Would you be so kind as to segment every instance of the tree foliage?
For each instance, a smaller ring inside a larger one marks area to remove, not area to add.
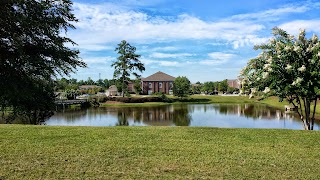
[[[285,99],[293,105],[300,117],[305,129],[309,130],[313,130],[317,100],[319,98],[320,76],[320,43],[316,34],[309,39],[307,38],[305,30],[301,30],[297,38],[276,27],[273,30],[274,38],[270,39],[268,43],[255,46],[255,49],[259,49],[263,51],[259,56],[249,61],[247,66],[243,69],[241,73],[244,78],[243,85],[250,90],[252,97],[256,92],[261,91],[265,93],[264,97],[272,95],[278,96],[281,100]]]
[[[113,62],[111,66],[115,68],[114,74],[114,78],[117,79],[121,87],[118,88],[118,90],[121,89],[122,95],[123,96],[126,94],[124,93],[128,94],[128,83],[130,80],[130,75],[134,75],[137,79],[141,76],[135,71],[139,71],[141,72],[145,70],[144,64],[139,60],[140,57],[141,56],[135,53],[136,49],[134,46],[132,46],[124,40],[118,45],[115,50],[120,55],[117,59],[117,61]]]
[[[223,93],[227,91],[229,86],[228,87],[227,79],[224,80],[220,82],[219,83],[218,87],[219,91],[222,91]]]
[[[174,80],[173,87],[173,95],[176,96],[183,98],[181,97],[187,97],[189,95],[191,84],[188,78],[184,76],[179,76]]]
[[[79,51],[66,47],[66,43],[76,45],[72,40],[62,35],[63,30],[64,32],[75,27],[70,23],[77,21],[71,11],[71,0],[18,0],[20,1],[9,0],[0,2],[0,93],[1,110],[12,108],[15,113],[18,111],[22,114],[39,111],[44,112],[36,114],[48,114],[46,112],[51,110],[54,102],[53,87],[53,78],[57,75],[66,75],[75,71],[76,67],[86,67],[85,63],[78,58]]]

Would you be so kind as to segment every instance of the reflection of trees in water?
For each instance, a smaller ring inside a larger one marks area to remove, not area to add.
[[[192,118],[190,114],[189,113],[188,108],[185,106],[179,106],[181,107],[176,107],[174,111],[173,117],[173,121],[176,126],[189,126],[190,123]]]
[[[284,119],[292,119],[298,121],[299,121],[295,113],[285,113],[285,112],[278,109],[259,104],[247,104],[229,105],[225,105],[221,104],[217,106],[213,106],[213,108],[220,112],[222,114],[236,114],[240,116],[251,117],[249,118],[258,119],[262,118],[267,119],[279,119],[277,120]]]
[[[53,117],[59,119],[63,119],[67,121],[72,121],[70,122],[76,121],[76,120],[86,116],[87,114],[87,109],[75,108],[71,109],[66,109],[62,111],[56,112],[55,112]]]
[[[174,125],[181,126],[187,126],[190,124],[191,120],[191,116],[189,113],[188,106],[183,105],[179,106],[175,106],[171,105],[169,106],[147,107],[129,107],[113,108],[109,108],[106,110],[110,113],[108,114],[116,115],[118,119],[118,124],[116,125],[128,125],[128,120],[132,118],[134,122],[142,122],[149,125],[158,126],[156,125],[162,126],[166,126],[176,124]]]
[[[120,126],[128,126],[129,124],[128,120],[126,116],[126,113],[122,112],[118,112],[118,116],[117,114],[118,119],[118,123],[115,125]]]

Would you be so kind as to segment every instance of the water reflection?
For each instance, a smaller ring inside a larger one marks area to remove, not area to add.
[[[46,122],[47,125],[63,125],[98,126],[199,126],[222,127],[260,128],[276,128],[299,129],[303,129],[300,120],[292,113],[284,113],[283,111],[263,105],[243,104],[239,105],[229,104],[196,104],[192,105],[172,105],[152,107],[119,107],[97,108],[91,108],[83,110],[79,109],[75,109],[57,113]],[[315,129],[319,129],[318,120],[315,125]]]

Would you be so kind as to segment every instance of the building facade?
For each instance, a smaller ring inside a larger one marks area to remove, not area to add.
[[[147,94],[151,95],[151,94],[159,92],[159,93],[172,94],[172,91],[173,83],[175,79],[176,78],[165,73],[159,71],[159,72],[156,73],[145,78],[141,78],[142,86],[142,90],[143,94]]]
[[[239,89],[241,89],[241,83],[242,79],[233,79],[231,80],[227,80],[228,86],[231,87]]]

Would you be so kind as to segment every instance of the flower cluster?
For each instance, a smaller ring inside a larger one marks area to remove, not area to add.
[[[270,92],[270,88],[269,87],[265,87],[264,91],[262,92],[266,94]]]
[[[299,77],[291,84],[294,86],[300,84],[303,80],[303,79]]]
[[[306,68],[305,65],[302,65],[302,67],[298,68],[298,71],[303,72],[307,69]]]
[[[286,64],[288,65],[284,68],[288,71],[289,71],[293,68],[292,67],[290,64]]]

